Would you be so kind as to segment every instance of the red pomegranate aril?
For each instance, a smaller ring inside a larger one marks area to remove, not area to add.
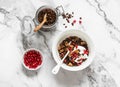
[[[35,68],[34,69],[38,67],[40,64],[41,66],[42,61],[42,57],[40,53],[41,52],[39,52],[35,50],[29,50],[31,51],[27,51],[24,56],[24,63],[27,67],[31,68]]]
[[[73,23],[76,23],[76,20],[73,20]]]
[[[78,65],[77,66],[81,65],[83,63],[81,62],[76,64]]]
[[[78,48],[78,45],[75,45],[76,49]]]
[[[71,53],[72,49],[70,46],[68,49]]]
[[[65,63],[68,61],[65,59],[64,62]]]
[[[84,54],[87,54],[88,56],[89,51],[88,50],[84,50]]]
[[[82,21],[79,21],[79,24],[82,24]]]
[[[40,61],[38,57],[36,60],[39,61]]]

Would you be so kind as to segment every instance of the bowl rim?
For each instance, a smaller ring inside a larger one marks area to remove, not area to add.
[[[72,68],[67,68],[71,66],[68,66],[66,64],[63,63],[61,66],[64,69],[69,71],[79,71],[79,70],[82,70],[88,67],[92,62],[94,58],[95,55],[95,47],[94,47],[94,44],[91,38],[88,34],[81,30],[80,29],[69,29],[62,32],[59,35],[57,35],[53,43],[53,45],[52,45],[52,54],[53,54],[53,57],[56,63],[58,63],[59,62],[57,58],[58,58],[57,53],[55,49],[58,42],[60,41],[61,38],[64,37],[64,35],[66,32],[68,32],[68,31],[71,32],[71,31],[74,31],[75,32],[75,31],[78,31],[78,32],[85,34],[86,37],[88,37],[89,40],[90,40],[91,43],[90,44],[92,44],[92,49],[93,51],[92,51],[92,54],[91,54],[92,56],[87,58],[91,58],[92,57],[91,61],[90,62],[88,62],[88,64],[85,65],[85,63],[84,66],[82,66],[80,65],[80,66],[76,66],[75,67],[74,66]],[[84,37],[84,36],[83,36]],[[84,62],[83,63],[84,63]]]
[[[22,65],[27,69],[33,71],[37,70],[43,66],[43,60],[44,62],[43,57],[43,53],[38,49],[34,48],[30,48],[28,49],[23,52],[22,61]],[[24,56],[26,52],[31,51],[29,50],[34,50],[39,52],[41,55],[42,63],[38,66],[36,67],[38,68],[33,69],[35,68],[30,68],[25,65],[24,62]]]

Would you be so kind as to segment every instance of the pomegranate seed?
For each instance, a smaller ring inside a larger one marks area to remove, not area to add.
[[[72,49],[70,46],[68,49],[71,53]]]
[[[79,24],[82,24],[82,21],[79,21]]]
[[[74,25],[76,22],[76,20],[73,20]]]
[[[77,50],[78,46],[78,45],[75,46]]]
[[[84,50],[84,54],[88,54],[89,53],[88,50]]]

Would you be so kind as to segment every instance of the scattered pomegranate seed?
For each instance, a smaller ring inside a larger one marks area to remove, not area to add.
[[[76,20],[73,20],[74,25],[76,22]]]
[[[82,21],[79,21],[79,24],[82,24]]]

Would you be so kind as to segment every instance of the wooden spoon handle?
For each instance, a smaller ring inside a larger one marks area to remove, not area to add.
[[[42,21],[41,25],[40,23],[36,28],[35,26],[34,32],[36,32],[41,29],[41,28],[44,24],[46,21]]]

